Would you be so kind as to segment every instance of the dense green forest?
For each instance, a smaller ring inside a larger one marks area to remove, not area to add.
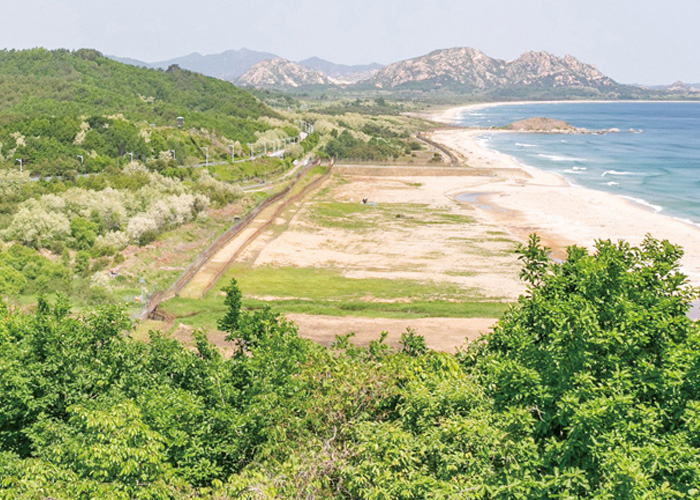
[[[296,326],[267,310],[244,311],[235,281],[225,288],[227,312],[218,326],[227,332],[236,354],[225,359],[200,331],[191,350],[157,332],[145,343],[129,339],[130,321],[116,308],[103,308],[82,316],[72,314],[66,300],[40,301],[34,313],[23,313],[0,304],[0,498],[117,499],[217,498],[502,499],[692,499],[700,495],[700,337],[697,324],[685,316],[695,293],[677,269],[681,251],[670,243],[647,238],[641,247],[600,240],[593,254],[572,246],[564,263],[552,263],[534,235],[528,245],[519,249],[528,291],[502,318],[494,331],[455,355],[428,351],[419,333],[407,330],[397,351],[385,345],[382,334],[366,348],[352,346],[351,336],[339,337],[331,350],[298,337]]]
[[[417,145],[408,140],[416,125],[407,120],[391,119],[395,130],[385,123],[387,116],[397,115],[403,108],[386,102],[383,98],[334,102],[317,107],[315,111],[296,116],[286,115],[267,106],[252,94],[229,83],[172,66],[166,70],[145,69],[118,63],[91,49],[50,51],[40,48],[25,51],[0,50],[0,167],[17,168],[20,158],[24,168],[34,175],[59,176],[102,172],[106,167],[124,164],[126,154],[156,169],[167,168],[167,161],[175,164],[200,163],[208,153],[211,160],[225,161],[230,157],[232,143],[240,159],[249,153],[248,144],[260,144],[254,149],[263,150],[261,141],[272,141],[298,135],[300,118],[314,122],[327,118],[335,121],[340,129],[320,153],[339,158],[370,160],[395,158],[412,152]],[[375,124],[367,123],[357,129],[343,118],[355,119],[359,114],[374,115]],[[257,92],[258,96],[285,108],[300,103]],[[183,126],[178,128],[178,117],[183,117]]]
[[[250,209],[266,194],[247,196],[240,185],[257,183],[265,176],[279,176],[309,149],[310,142],[287,145],[283,158],[263,155],[265,146],[300,134],[295,116],[283,117],[247,92],[225,82],[173,67],[165,71],[138,68],[114,62],[93,50],[76,51],[35,49],[22,51],[0,51],[0,253],[0,294],[11,294],[15,300],[34,302],[39,291],[68,294],[79,305],[133,299],[138,263],[132,259],[123,276],[108,276],[108,269],[121,266],[133,250],[157,241],[162,235],[186,224],[194,225],[205,248],[211,241],[207,229],[221,232],[232,223],[213,211],[239,204]],[[170,275],[152,276],[162,288]],[[258,158],[250,159],[248,144],[252,144]],[[185,121],[178,127],[178,116]]]
[[[173,66],[165,71],[133,67],[110,60],[94,50],[84,49],[75,51],[34,49],[23,51],[0,51],[0,150],[6,163],[15,164],[15,158],[21,158],[29,169],[36,174],[55,175],[71,170],[82,172],[97,172],[128,151],[134,158],[144,161],[158,158],[160,152],[175,151],[176,160],[195,155],[203,159],[201,148],[222,140],[222,155],[230,155],[229,143],[254,143],[258,133],[271,128],[261,118],[278,118],[278,114],[247,92],[227,83]],[[184,117],[184,129],[177,129],[177,117]],[[188,130],[207,131],[193,137]]]

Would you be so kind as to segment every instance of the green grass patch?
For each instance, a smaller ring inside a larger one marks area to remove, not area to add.
[[[458,302],[436,301],[415,301],[407,303],[383,303],[359,301],[315,302],[297,300],[268,302],[248,300],[243,303],[250,308],[259,308],[266,305],[281,313],[294,313],[316,315],[347,316],[394,318],[400,319],[407,318],[440,317],[490,317],[497,318],[501,316],[509,304],[498,302]]]
[[[475,219],[466,215],[443,212],[433,209],[424,204],[387,203],[377,204],[364,204],[360,202],[341,202],[324,200],[315,202],[310,206],[309,215],[310,220],[319,226],[339,228],[350,230],[366,230],[390,222],[394,222],[406,226],[452,224],[472,224]]]
[[[505,312],[509,304],[501,302],[483,301],[450,302],[446,301],[426,301],[422,300],[405,303],[368,302],[359,300],[335,301],[312,301],[296,299],[288,300],[265,301],[253,299],[243,299],[243,306],[248,309],[260,309],[266,306],[281,314],[293,313],[315,315],[340,316],[354,316],[374,318],[414,319],[429,317],[443,317],[468,318],[475,317],[498,318]],[[181,323],[194,328],[215,329],[219,318],[225,314],[223,298],[217,294],[201,300],[193,299],[175,298],[162,304],[160,307],[176,317],[176,323]]]
[[[160,305],[163,309],[176,317],[178,322],[197,328],[215,328],[217,320],[226,312],[220,290],[232,278],[236,278],[244,297],[244,306],[250,308],[260,308],[267,306],[280,313],[298,313],[320,315],[401,318],[439,317],[500,317],[508,305],[495,298],[482,297],[478,292],[449,283],[425,282],[416,280],[364,279],[345,278],[337,270],[285,267],[280,268],[266,267],[253,268],[243,263],[237,263],[227,274],[203,299],[187,299],[177,297]],[[272,301],[250,298],[272,296]]]
[[[359,279],[347,278],[337,271],[332,269],[263,266],[254,268],[244,264],[235,264],[216,288],[220,288],[232,278],[237,280],[244,296],[263,296],[268,295],[277,297],[313,300],[344,300],[370,297],[382,300],[394,299],[427,300],[481,300],[486,299],[474,290],[469,290],[455,284],[426,281],[370,278]]]
[[[227,182],[240,182],[256,178],[261,179],[266,178],[270,179],[280,175],[290,168],[288,164],[278,158],[266,157],[261,157],[251,161],[247,161],[239,163],[233,163],[216,165],[212,165],[208,167],[210,174],[219,180]]]
[[[436,215],[440,223],[468,224],[472,224],[476,221],[474,218],[466,215],[449,213],[438,213],[434,215]]]

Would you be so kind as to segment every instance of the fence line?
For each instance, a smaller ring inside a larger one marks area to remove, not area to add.
[[[232,256],[228,263],[217,273],[215,277],[204,290],[202,295],[208,293],[211,289],[226,272],[230,267],[235,259],[241,254],[246,247],[268,228],[283,211],[290,205],[301,199],[313,189],[330,176],[331,168],[329,167],[328,171],[321,176],[315,179],[306,186],[298,193],[291,197],[278,207],[268,221],[263,224],[250,236],[245,240],[239,248]]]
[[[321,162],[316,160],[303,168],[295,175],[291,183],[281,191],[259,203],[255,208],[220,236],[206,249],[197,256],[193,262],[167,290],[160,292],[155,292],[141,310],[134,315],[135,319],[144,319],[152,316],[160,303],[176,296],[211,258],[252,222],[259,213],[288,194],[304,175]]]

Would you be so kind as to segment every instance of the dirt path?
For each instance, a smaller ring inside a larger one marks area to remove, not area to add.
[[[221,277],[227,269],[246,248],[250,244],[266,230],[287,207],[301,201],[308,194],[319,187],[330,175],[330,168],[326,173],[313,179],[306,185],[302,184],[300,190],[295,193],[295,189],[299,186],[295,183],[287,193],[278,200],[270,204],[264,209],[225,245],[202,265],[177,295],[184,298],[198,299],[203,297],[215,284]]]
[[[417,334],[424,336],[428,347],[433,350],[447,352],[456,352],[457,348],[465,345],[466,341],[473,341],[491,329],[496,320],[485,318],[439,318],[397,319],[379,318],[322,316],[299,314],[290,314],[286,316],[298,325],[301,336],[315,341],[323,345],[329,346],[335,340],[335,336],[354,332],[351,342],[356,345],[367,346],[371,340],[375,340],[379,338],[381,332],[389,332],[385,343],[394,347],[398,348],[401,335],[409,327],[415,330]]]
[[[228,266],[245,248],[259,230],[272,222],[281,208],[288,201],[284,198],[264,209],[252,222],[209,260],[195,275],[178,295],[184,298],[201,298],[214,281],[218,279]]]

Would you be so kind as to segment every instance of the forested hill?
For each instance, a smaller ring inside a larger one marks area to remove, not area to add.
[[[174,66],[165,71],[134,67],[110,60],[94,50],[82,49],[78,51],[33,49],[24,51],[0,51],[0,141],[3,155],[14,149],[17,136],[42,139],[36,149],[51,149],[54,157],[73,156],[84,153],[66,146],[73,144],[83,121],[118,116],[133,124],[175,127],[177,116],[184,116],[186,128],[207,129],[234,141],[250,141],[256,132],[267,127],[257,119],[263,116],[276,116],[275,112],[263,104],[249,93],[226,82],[184,70]]]
[[[165,71],[134,67],[108,59],[95,50],[83,49],[77,51],[34,49],[25,51],[0,51],[0,110],[33,115],[47,113],[58,115],[77,113],[124,113],[127,118],[168,122],[179,116],[202,122],[224,118],[248,119],[275,114],[250,94],[225,82],[173,66]]]

